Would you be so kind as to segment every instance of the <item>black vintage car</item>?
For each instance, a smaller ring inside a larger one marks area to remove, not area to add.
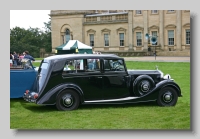
[[[58,110],[72,110],[77,109],[79,105],[86,104],[108,104],[131,103],[135,103],[152,101],[156,101],[158,105],[163,106],[172,106],[176,105],[178,98],[182,96],[180,88],[168,74],[164,76],[163,72],[159,70],[127,70],[124,59],[115,55],[111,54],[67,54],[65,55],[58,55],[47,57],[42,60],[38,71],[38,75],[36,81],[35,79],[35,84],[31,90],[26,90],[23,96],[25,100],[29,102],[33,102],[37,104],[50,105],[56,105]]]

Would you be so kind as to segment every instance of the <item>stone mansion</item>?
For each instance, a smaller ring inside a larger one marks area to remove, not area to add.
[[[156,52],[157,55],[166,56],[190,56],[190,10],[51,10],[50,15],[51,20],[52,42],[52,53],[55,53],[55,48],[65,43],[69,40],[78,40],[83,43],[87,45],[92,46],[94,51],[100,51],[103,53],[114,53],[120,56],[138,56],[147,55],[148,51]],[[147,40],[145,37],[146,32],[153,36],[156,36],[157,40],[156,44],[151,44],[151,39]]]

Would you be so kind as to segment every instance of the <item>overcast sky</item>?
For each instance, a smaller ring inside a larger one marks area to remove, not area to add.
[[[23,28],[28,29],[29,27],[36,28],[36,27],[42,29],[43,29],[44,25],[44,22],[46,22],[50,21],[50,16],[47,14],[50,14],[50,10],[10,10],[10,29],[11,29],[17,26]]]

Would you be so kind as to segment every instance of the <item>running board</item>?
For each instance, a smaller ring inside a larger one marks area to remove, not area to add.
[[[105,102],[119,101],[122,101],[131,100],[136,99],[140,97],[125,97],[127,98],[116,99],[102,100],[89,101],[85,101],[85,103],[92,103]]]

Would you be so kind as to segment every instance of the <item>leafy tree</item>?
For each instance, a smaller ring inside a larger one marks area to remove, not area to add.
[[[48,23],[44,22],[45,27],[44,28],[45,30],[42,35],[43,43],[43,47],[45,48],[46,52],[51,52],[52,51],[51,36],[51,21],[47,22]]]
[[[51,23],[50,21],[47,23],[44,22],[45,27],[43,28],[45,29],[44,31],[38,28],[30,28],[26,30],[26,29],[18,27],[16,27],[12,29],[10,29],[10,50],[11,52],[16,51],[17,53],[21,53],[27,50],[28,51],[29,51],[32,56],[35,57],[39,57],[40,55],[40,49],[43,48],[44,48],[46,52],[51,52],[52,48],[51,47]]]

